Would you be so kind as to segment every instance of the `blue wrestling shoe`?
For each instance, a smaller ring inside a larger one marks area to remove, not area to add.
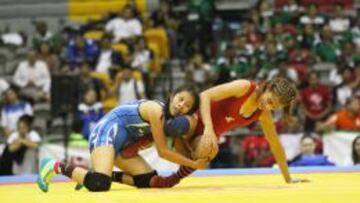
[[[56,174],[54,170],[54,166],[56,162],[56,161],[49,158],[45,158],[41,160],[40,165],[39,173],[37,179],[37,183],[39,187],[43,192],[47,192],[48,190],[49,185],[52,179]]]

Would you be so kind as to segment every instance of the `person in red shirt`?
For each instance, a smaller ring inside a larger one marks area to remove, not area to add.
[[[304,130],[309,133],[314,131],[317,122],[323,120],[330,113],[332,106],[332,95],[330,90],[327,86],[320,84],[319,78],[317,73],[311,72],[309,75],[308,83],[308,87],[304,88],[300,93],[300,96],[302,109],[305,115],[305,121]]]
[[[258,135],[250,134],[244,138],[241,145],[241,149],[244,151],[244,162],[246,167],[271,167],[275,162],[274,158],[270,150],[269,144],[268,143],[266,139],[263,135]]]

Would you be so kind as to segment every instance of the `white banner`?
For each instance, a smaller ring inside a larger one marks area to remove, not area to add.
[[[328,156],[330,161],[334,163],[338,166],[346,166],[353,165],[352,158],[352,143],[355,138],[359,135],[359,133],[349,132],[344,132],[340,131],[338,132],[333,132],[326,134],[323,137],[324,149],[324,154]]]

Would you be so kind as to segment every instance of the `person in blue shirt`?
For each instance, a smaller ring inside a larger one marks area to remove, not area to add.
[[[289,166],[334,166],[334,163],[330,162],[326,156],[321,154],[315,154],[315,141],[313,137],[309,136],[303,136],[301,139],[301,145],[300,147],[301,153],[292,160],[289,162]]]
[[[81,63],[87,61],[93,66],[95,65],[98,55],[100,50],[97,44],[94,40],[86,39],[79,33],[76,33],[72,39],[69,42],[67,46],[67,53],[66,58],[71,69],[73,70],[81,65]]]
[[[149,187],[152,177],[157,175],[156,171],[149,172],[150,166],[139,156],[129,159],[124,158],[121,153],[126,146],[151,133],[159,156],[169,161],[179,164],[194,168],[203,168],[207,165],[207,160],[203,159],[192,160],[168,148],[164,131],[164,126],[165,120],[181,115],[192,115],[198,108],[200,103],[198,94],[194,91],[192,87],[185,86],[176,89],[167,101],[165,106],[156,101],[146,100],[138,100],[128,104],[120,105],[108,113],[96,124],[89,137],[92,170],[90,171],[75,165],[65,163],[47,158],[41,160],[39,173],[37,181],[39,188],[46,193],[53,177],[57,174],[62,174],[83,185],[90,191],[107,191],[110,189],[112,180],[111,176],[113,167],[115,166],[126,171],[135,171],[131,174],[133,179],[127,181],[138,187]]]
[[[94,127],[97,122],[104,116],[103,106],[101,102],[99,101],[100,97],[97,92],[94,88],[88,88],[85,92],[83,100],[83,102],[78,105],[79,119],[81,120],[82,124],[82,134],[85,139],[88,139],[91,131]]]

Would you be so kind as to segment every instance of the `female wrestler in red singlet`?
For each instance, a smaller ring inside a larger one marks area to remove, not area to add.
[[[237,80],[208,89],[201,93],[201,101],[198,126],[196,126],[194,136],[202,136],[195,150],[195,157],[205,157],[214,158],[218,150],[218,137],[224,133],[236,127],[249,125],[255,121],[259,121],[263,131],[278,164],[284,178],[287,183],[292,183],[306,180],[295,180],[290,177],[284,151],[278,138],[272,117],[272,111],[283,109],[286,122],[291,122],[290,110],[291,104],[295,99],[297,94],[296,87],[288,80],[281,78],[277,78],[258,85],[251,81],[245,80]],[[167,187],[172,186],[177,183],[183,178],[190,174],[195,170],[188,167],[181,166],[178,172],[168,177],[159,177],[157,180],[159,186]]]
[[[218,137],[224,133],[236,127],[248,125],[258,120],[267,139],[284,178],[287,183],[299,182],[304,180],[295,180],[290,177],[284,151],[278,138],[272,117],[272,111],[283,109],[286,122],[291,121],[290,110],[291,103],[295,100],[297,93],[296,86],[284,78],[277,78],[258,85],[255,82],[246,80],[237,80],[224,84],[216,86],[202,92],[200,110],[197,114],[197,122],[192,119],[190,132],[188,134],[193,135],[190,139],[193,143],[199,141],[195,148],[194,158],[214,158],[218,150]],[[156,176],[152,180],[152,187],[171,187],[178,183],[183,178],[189,175],[196,170],[189,167],[181,166],[179,170],[171,176],[165,177]]]

